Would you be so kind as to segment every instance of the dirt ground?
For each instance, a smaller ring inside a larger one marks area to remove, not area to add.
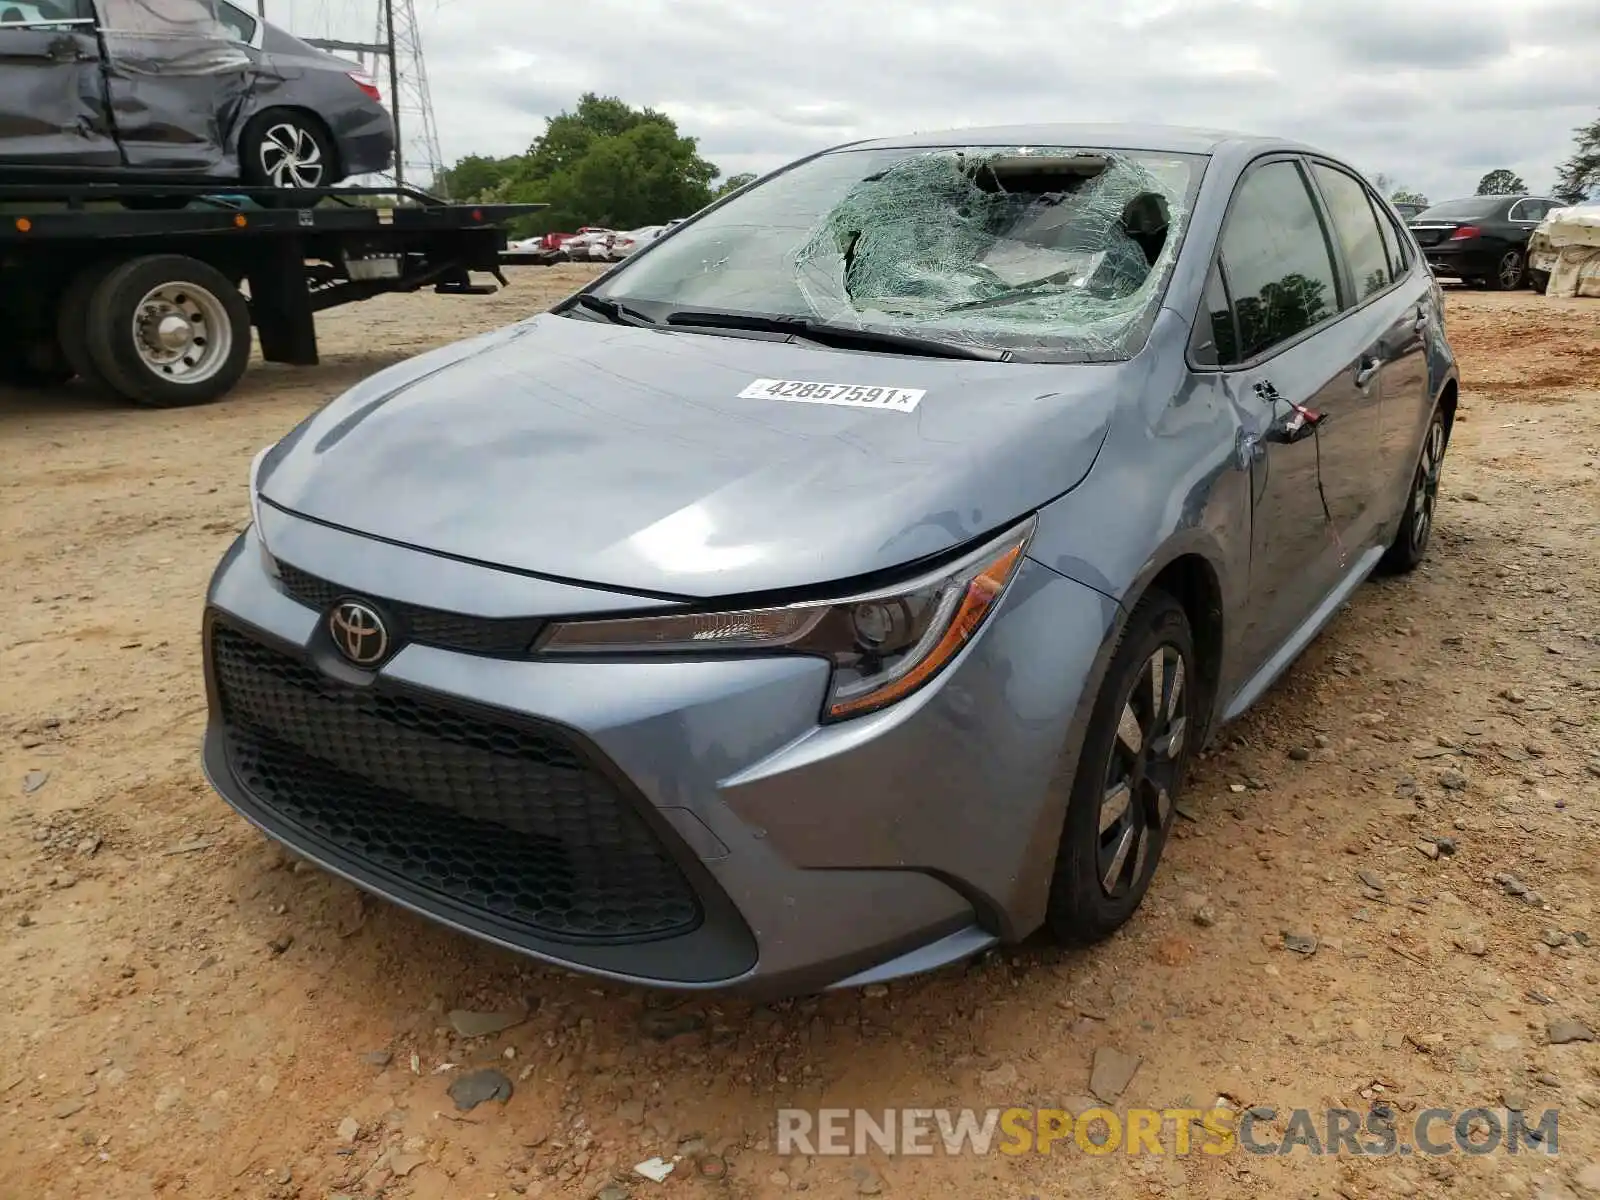
[[[363,375],[412,352],[522,316],[574,287],[586,269],[525,270],[496,298],[389,297],[325,316],[322,368],[258,367],[229,401],[192,412],[148,412],[73,395],[0,395],[0,1197],[31,1200],[72,1197],[432,1198],[864,1195],[990,1198],[1600,1196],[1600,1044],[1549,1044],[1547,1022],[1569,1017],[1600,1028],[1600,878],[1596,869],[1600,768],[1600,303],[1451,291],[1449,321],[1465,384],[1430,562],[1412,578],[1369,583],[1280,685],[1202,761],[1147,905],[1121,936],[1087,954],[1016,949],[931,978],[770,1006],[664,998],[546,970],[406,915],[279,853],[209,792],[197,763],[204,708],[196,631],[208,573],[247,515],[246,471],[253,452]],[[778,1107],[1085,1105],[1094,1055],[1110,1048],[1141,1059],[1118,1106],[1274,1106],[1261,1140],[1283,1133],[1289,1109],[1447,1109],[1559,1109],[1559,1154],[1412,1156],[1090,1156],[1065,1143],[1048,1156],[779,1158],[772,1140]],[[511,1100],[458,1113],[445,1089],[466,1071],[492,1062],[516,1085]],[[455,1033],[450,1011],[505,1012],[527,1005],[525,1020],[487,1038]],[[663,1184],[632,1174],[638,1161],[684,1155]],[[1286,950],[1285,933],[1319,939],[1312,955]]]

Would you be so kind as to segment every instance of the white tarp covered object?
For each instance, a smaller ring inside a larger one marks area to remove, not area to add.
[[[1587,297],[1600,298],[1600,204],[1585,204],[1551,210],[1537,229],[1531,242],[1530,267],[1549,274],[1546,296],[1558,298]]]

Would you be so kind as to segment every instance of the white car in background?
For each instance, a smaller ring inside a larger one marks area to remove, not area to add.
[[[599,227],[581,227],[575,236],[565,241],[562,247],[571,261],[608,261],[611,256],[611,243],[617,235],[616,231]]]
[[[613,261],[621,260],[657,237],[668,227],[664,225],[652,225],[616,234],[611,244],[611,257]]]

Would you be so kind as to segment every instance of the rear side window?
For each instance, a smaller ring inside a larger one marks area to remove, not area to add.
[[[1377,213],[1380,232],[1383,238],[1385,250],[1389,263],[1391,278],[1400,279],[1410,267],[1411,256],[1407,249],[1408,239],[1381,205],[1374,204],[1374,208]]]
[[[1316,325],[1339,309],[1333,255],[1301,169],[1291,161],[1278,161],[1251,170],[1234,195],[1220,242],[1237,324],[1239,361],[1250,359]]]
[[[1349,174],[1318,163],[1313,168],[1335,231],[1351,269],[1357,303],[1382,290],[1391,282],[1390,259],[1384,248],[1382,235],[1365,187]]]

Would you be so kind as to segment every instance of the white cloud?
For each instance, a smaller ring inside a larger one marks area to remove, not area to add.
[[[1571,152],[1571,129],[1595,116],[1594,64],[1600,61],[1600,4],[1587,0],[1129,0],[1111,6],[1042,0],[817,0],[754,4],[724,0],[594,0],[576,9],[525,0],[417,0],[445,156],[518,153],[542,130],[544,121],[590,90],[668,111],[726,173],[771,168],[800,154],[856,138],[980,124],[1125,120],[1202,125],[1299,138],[1440,198],[1469,193],[1485,171],[1507,165],[1539,190],[1551,186],[1555,166]],[[304,35],[370,36],[372,0],[271,0],[272,17]]]

